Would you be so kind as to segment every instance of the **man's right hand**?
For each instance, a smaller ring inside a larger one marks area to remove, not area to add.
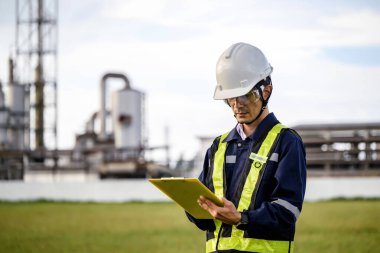
[[[204,209],[210,213],[214,218],[220,220],[225,223],[227,224],[236,225],[241,219],[241,213],[237,211],[237,210],[233,203],[227,199],[223,198],[222,199],[224,206],[220,207],[215,204],[211,201],[203,196],[199,196],[201,197],[198,200],[198,204]]]

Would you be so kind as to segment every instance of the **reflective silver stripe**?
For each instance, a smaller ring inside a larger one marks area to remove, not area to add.
[[[235,163],[236,161],[236,156],[232,155],[228,156],[226,156],[226,163]]]
[[[278,162],[278,160],[279,154],[277,153],[273,153],[270,158],[269,160],[271,161]]]
[[[261,161],[265,163],[267,161],[267,157],[260,156],[254,153],[251,153],[249,158],[252,160],[257,160]]]
[[[295,216],[296,220],[297,220],[300,214],[300,212],[298,208],[287,201],[282,199],[278,199],[274,201],[271,203],[276,203],[282,206],[291,212]]]

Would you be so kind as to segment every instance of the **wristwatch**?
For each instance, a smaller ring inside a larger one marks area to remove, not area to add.
[[[248,229],[249,221],[248,211],[244,210],[246,211],[241,212],[241,220],[236,224],[236,228],[240,229],[241,230],[246,230]]]

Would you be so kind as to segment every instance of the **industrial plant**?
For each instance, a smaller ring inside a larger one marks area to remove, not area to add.
[[[157,147],[148,147],[145,133],[144,93],[133,87],[125,73],[106,73],[99,82],[99,86],[101,97],[99,101],[99,109],[89,116],[86,126],[85,132],[76,136],[74,148],[70,150],[59,150],[57,142],[57,42],[57,26],[58,0],[42,0],[30,1],[16,0],[16,25],[15,48],[9,59],[9,67],[8,81],[0,83],[0,180],[24,179],[24,173],[42,171],[55,173],[61,171],[78,171],[97,174],[101,178],[118,178],[131,177],[136,178],[170,176],[174,175],[168,164],[161,164],[145,159],[145,153],[158,149],[163,149],[168,155],[169,149],[168,144]],[[121,79],[125,86],[120,90],[108,92],[107,83],[108,79]],[[95,125],[97,121],[100,126],[100,130],[96,131]],[[107,108],[107,101],[110,101],[111,108]]]

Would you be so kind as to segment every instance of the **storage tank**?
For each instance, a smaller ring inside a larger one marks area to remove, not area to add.
[[[26,94],[25,85],[11,84],[9,87],[9,99],[7,100],[10,113],[10,118],[11,132],[10,137],[11,147],[15,149],[24,149],[24,139],[25,117],[25,96]]]
[[[115,148],[138,149],[142,147],[142,133],[144,113],[143,111],[144,95],[145,94],[141,92],[127,87],[123,89],[113,92],[112,97],[112,120],[114,131]]]

